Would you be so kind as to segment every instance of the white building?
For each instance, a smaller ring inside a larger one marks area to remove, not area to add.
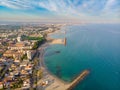
[[[21,36],[18,36],[17,39],[18,42],[21,42],[22,41]]]
[[[0,89],[3,89],[3,84],[4,83],[0,82]]]
[[[30,88],[30,80],[28,78],[27,80],[23,81],[23,89],[27,89]]]
[[[30,61],[32,59],[36,52],[35,50],[30,50],[28,51],[27,52],[27,57]]]

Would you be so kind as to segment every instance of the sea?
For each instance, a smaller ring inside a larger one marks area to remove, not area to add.
[[[60,44],[58,44],[50,45],[46,48],[44,57],[45,63],[48,69],[51,73],[55,75],[59,78],[67,82],[70,82],[83,71],[87,69],[88,70],[90,71],[90,74],[86,77],[78,84],[72,89],[75,90],[120,90],[120,24],[82,24],[80,25],[71,25],[62,27],[59,33],[54,33],[50,35],[53,38],[58,39],[56,38],[61,38],[61,39],[66,37],[67,40],[66,45]]]

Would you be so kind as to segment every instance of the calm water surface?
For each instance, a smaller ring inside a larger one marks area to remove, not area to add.
[[[67,44],[66,46],[62,45],[53,45],[49,46],[46,50],[45,57],[45,62],[48,68],[52,73],[56,75],[60,78],[68,82],[72,80],[75,77],[81,72],[86,69],[88,69],[90,70],[90,74],[88,75],[86,79],[85,79],[74,88],[74,90],[120,90],[120,25],[116,24],[91,24],[87,25],[67,26],[61,29],[66,31],[66,35],[65,35],[61,34],[53,34],[52,37],[57,38],[61,37],[63,38],[66,36],[67,38]],[[56,51],[60,51],[60,53],[55,53]]]

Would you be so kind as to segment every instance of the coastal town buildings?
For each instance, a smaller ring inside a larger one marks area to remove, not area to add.
[[[20,28],[16,28],[16,26],[12,26],[14,27],[9,29],[8,28],[6,25],[7,29],[3,30],[4,29],[0,29],[0,89],[11,89],[13,90],[19,88],[22,90],[23,89],[27,89],[33,87],[37,81],[36,80],[38,74],[37,73],[39,69],[38,62],[39,59],[35,59],[40,56],[38,55],[40,54],[37,49],[41,43],[42,40],[44,40],[45,35],[50,32],[52,32],[58,28],[52,25],[36,25],[38,26],[32,25],[26,25],[25,27],[21,26]]]

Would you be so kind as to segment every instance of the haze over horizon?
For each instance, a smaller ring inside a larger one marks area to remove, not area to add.
[[[88,22],[120,22],[120,0],[0,0],[0,21],[10,21],[35,22],[64,22],[66,21],[79,22],[83,21]]]

